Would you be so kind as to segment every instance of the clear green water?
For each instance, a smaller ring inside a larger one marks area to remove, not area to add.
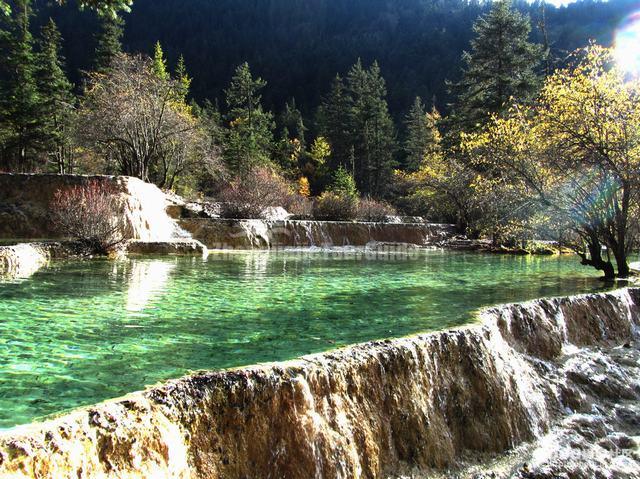
[[[357,342],[457,326],[473,320],[476,309],[491,304],[603,289],[592,270],[580,266],[574,257],[518,257],[433,251],[414,256],[373,258],[362,255],[340,255],[255,252],[211,255],[207,260],[189,258],[135,259],[117,262],[99,260],[58,263],[24,280],[0,282],[0,427],[10,427],[47,415],[117,396],[196,369],[215,369],[290,358]]]

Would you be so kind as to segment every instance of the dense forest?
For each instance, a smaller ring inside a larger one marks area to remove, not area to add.
[[[236,67],[246,60],[256,75],[265,79],[269,84],[263,93],[264,106],[271,111],[281,111],[286,101],[294,97],[305,118],[310,118],[336,73],[344,74],[360,57],[365,65],[377,60],[387,84],[390,110],[396,121],[406,113],[417,95],[428,101],[434,99],[439,110],[446,113],[449,100],[445,80],[457,81],[460,76],[461,56],[473,36],[472,25],[479,15],[488,11],[492,3],[463,0],[136,0],[130,13],[122,13],[125,24],[123,43],[124,51],[152,53],[156,41],[161,41],[171,67],[182,54],[193,80],[192,93],[196,100],[223,100],[223,93]],[[585,0],[559,8],[547,4],[544,9],[546,28],[552,56],[560,61],[570,52],[592,39],[603,45],[610,45],[615,28],[623,18],[637,7],[637,0],[592,1]],[[48,6],[45,0],[37,0],[38,24],[43,24],[52,16],[66,41],[63,49],[71,79],[78,83],[80,70],[89,70],[92,65],[98,21],[92,11],[78,11],[73,4],[64,7]],[[516,7],[531,16],[533,42],[544,43],[543,12],[540,5],[534,2],[518,1]]]
[[[270,207],[283,207],[298,219],[384,221],[397,214],[455,223],[462,234],[490,238],[495,245],[512,247],[541,238],[555,240],[573,248],[585,263],[602,271],[608,278],[629,273],[627,257],[640,240],[640,21],[626,18],[635,6],[632,1],[577,2],[563,8],[502,0],[489,3],[357,0],[233,0],[208,1],[136,0],[130,10],[130,0],[80,0],[80,9],[61,0],[52,5],[36,0],[0,1],[0,94],[0,171],[127,174],[219,207],[219,214],[230,219],[267,217]],[[617,28],[622,32],[614,49],[610,47]]]

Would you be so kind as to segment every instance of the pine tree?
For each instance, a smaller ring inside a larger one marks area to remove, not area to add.
[[[110,71],[111,65],[115,57],[122,52],[122,46],[121,41],[124,29],[124,21],[119,16],[111,15],[105,15],[100,17],[101,21],[100,29],[96,37],[97,44],[95,49],[94,66],[95,71],[101,73],[106,73]]]
[[[334,193],[346,196],[352,198],[358,198],[358,192],[355,180],[352,174],[351,174],[341,166],[335,171],[330,189]]]
[[[178,84],[178,88],[177,97],[178,101],[185,103],[189,94],[192,80],[192,78],[188,75],[183,55],[180,55],[175,69],[174,76]]]
[[[283,110],[278,119],[280,134],[275,149],[274,161],[281,167],[284,176],[291,179],[296,179],[299,175],[299,168],[303,166],[305,159],[309,157],[306,148],[305,136],[307,129],[304,124],[303,118],[301,113],[296,106],[295,98],[290,100],[286,102]]]
[[[405,123],[407,134],[404,144],[405,160],[405,170],[414,172],[419,169],[425,157],[429,154],[439,150],[440,146],[440,134],[438,128],[438,123],[440,119],[440,115],[435,106],[427,113],[420,97],[416,97],[415,101],[406,117]]]
[[[225,91],[226,101],[228,108],[226,118],[229,123],[229,130],[224,152],[227,163],[232,172],[242,174],[259,164],[268,164],[270,160],[270,154],[273,144],[273,117],[270,112],[266,112],[262,109],[260,90],[266,86],[266,82],[260,78],[253,79],[249,66],[246,62],[237,67],[229,87]]]
[[[404,144],[404,151],[406,156],[405,161],[405,169],[408,171],[417,171],[424,156],[424,152],[426,148],[427,141],[426,120],[426,112],[422,100],[417,96],[405,120],[405,124],[407,135]]]
[[[280,116],[279,123],[281,126],[283,131],[287,128],[288,133],[287,137],[292,140],[295,139],[300,143],[302,149],[306,149],[306,140],[305,138],[307,129],[304,123],[302,114],[298,108],[297,109],[295,98],[290,99],[292,100],[286,102],[283,112]]]
[[[0,88],[0,139],[2,150],[1,163],[9,169],[16,169],[20,171],[32,171],[36,168],[37,158],[42,146],[43,133],[39,95],[35,79],[36,67],[32,36],[29,30],[31,8],[29,0],[19,0],[12,12],[12,17],[6,19],[8,27],[0,32],[3,54],[0,58],[1,81]]]
[[[350,155],[353,139],[351,136],[351,116],[352,99],[347,93],[344,81],[338,74],[332,81],[331,89],[329,93],[323,100],[318,112],[318,125],[321,136],[329,143],[331,154],[328,159],[328,167],[333,170],[341,166],[351,169]]]
[[[376,61],[367,71],[359,61],[352,67],[347,77],[348,92],[351,96],[352,102],[350,117],[351,136],[353,140],[352,146],[355,163],[355,177],[360,191],[367,195],[378,197],[382,195],[389,180],[395,165],[394,154],[396,149],[395,138],[395,129],[388,108],[386,100],[386,85]]]
[[[530,43],[528,39],[531,29],[529,18],[511,7],[510,0],[497,0],[489,13],[480,17],[473,26],[475,37],[471,43],[471,51],[463,54],[464,67],[462,80],[452,87],[452,92],[457,94],[457,99],[453,109],[453,122],[456,129],[469,131],[475,129],[486,121],[489,113],[500,113],[512,99],[522,102],[530,100],[536,93],[540,85],[540,77],[536,71],[546,55],[541,45]]]
[[[49,157],[54,159],[59,173],[67,173],[72,171],[73,146],[71,136],[72,117],[74,108],[75,100],[72,90],[73,86],[66,77],[64,70],[64,60],[60,55],[61,43],[62,39],[54,21],[51,19],[42,29],[40,50],[38,58],[37,82],[41,100],[40,105],[45,137],[45,142],[44,146]]]
[[[154,46],[153,65],[153,71],[160,79],[165,80],[169,79],[169,74],[167,68],[166,59],[165,59],[163,50],[160,42],[158,40]]]
[[[80,8],[88,7],[93,9],[102,15],[115,15],[119,10],[130,11],[133,0],[78,0],[77,2]],[[8,16],[11,14],[12,10],[8,1],[4,0],[0,0],[0,14]],[[57,0],[57,4],[64,4],[66,0]]]
[[[217,104],[212,103],[209,99],[205,99],[202,106],[192,101],[190,105],[194,116],[198,118],[209,138],[211,142],[211,151],[218,151],[223,148],[225,133],[225,129],[223,125],[223,119]]]

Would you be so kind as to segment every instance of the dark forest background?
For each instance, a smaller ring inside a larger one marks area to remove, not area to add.
[[[377,59],[387,84],[390,111],[396,119],[403,118],[417,94],[446,113],[449,99],[445,80],[457,81],[460,75],[461,55],[474,35],[472,25],[479,15],[489,10],[491,3],[456,0],[136,0],[131,13],[122,15],[126,23],[123,43],[125,51],[152,53],[156,40],[162,43],[170,67],[174,66],[180,54],[184,55],[189,73],[193,78],[191,93],[195,100],[221,99],[235,68],[246,60],[254,72],[269,83],[263,94],[264,107],[280,112],[285,102],[293,97],[306,118],[310,118],[337,72],[343,74],[360,57],[366,65]],[[616,27],[626,15],[640,7],[640,1],[612,0],[607,2],[584,0],[563,7],[515,2],[517,8],[528,13],[532,24],[532,40],[544,44],[543,24],[546,28],[552,58],[561,63],[567,52],[585,45],[591,38],[604,45],[610,45]],[[82,70],[89,70],[92,65],[98,21],[94,13],[77,9],[73,3],[63,8],[38,0],[36,26],[51,17],[55,20],[65,40],[63,47],[70,79],[78,85]]]

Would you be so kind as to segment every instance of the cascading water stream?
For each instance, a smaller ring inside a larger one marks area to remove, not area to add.
[[[446,225],[423,223],[382,223],[300,220],[271,220],[251,219],[241,220],[190,218],[183,218],[179,222],[182,227],[191,233],[194,238],[202,242],[208,247],[214,249],[233,247],[244,248],[305,247],[363,246],[372,243],[410,244],[420,246],[428,246],[436,244],[453,235],[455,230],[453,225]]]

